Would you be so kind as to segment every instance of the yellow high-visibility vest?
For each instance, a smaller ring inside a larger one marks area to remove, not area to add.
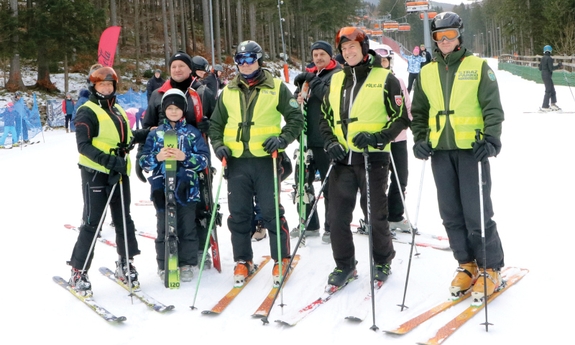
[[[456,146],[461,149],[470,149],[472,144],[475,140],[475,129],[483,130],[484,124],[482,112],[477,95],[482,71],[483,60],[473,56],[466,56],[461,63],[454,78],[448,109],[445,107],[442,87],[438,70],[434,64],[422,69],[420,76],[422,88],[430,103],[429,116],[429,122],[430,131],[429,138],[433,148],[437,147],[441,135],[447,123],[447,115],[454,132]]]
[[[92,145],[105,153],[114,155],[114,153],[110,153],[110,149],[117,148],[120,138],[118,131],[113,121],[108,113],[94,102],[88,101],[79,108],[86,106],[91,109],[96,115],[99,123],[99,131],[98,136],[92,138]],[[110,171],[103,166],[92,160],[84,155],[80,154],[79,160],[79,164],[95,170],[109,174]],[[129,124],[129,120],[125,112],[119,105],[115,104],[115,107],[123,117],[125,124]],[[127,175],[130,176],[131,167],[130,156],[126,154]],[[131,142],[132,134],[130,128],[126,128],[127,142]]]
[[[279,103],[279,98],[280,88],[282,81],[274,77],[274,89],[264,88],[259,89],[258,96],[253,112],[252,117],[248,123],[246,118],[248,111],[248,103],[243,110],[241,101],[242,93],[239,89],[234,89],[226,88],[222,94],[224,104],[228,113],[228,120],[224,129],[223,136],[223,142],[231,151],[233,157],[240,157],[244,150],[244,144],[241,140],[245,130],[249,136],[248,149],[254,156],[259,157],[270,156],[264,149],[262,145],[265,140],[271,136],[279,136],[281,132],[281,122],[282,114],[276,109]]]

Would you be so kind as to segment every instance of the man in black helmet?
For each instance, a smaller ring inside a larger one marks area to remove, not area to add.
[[[495,74],[485,60],[476,57],[462,45],[463,24],[461,18],[454,12],[445,12],[437,15],[431,23],[432,38],[437,46],[434,60],[422,68],[420,76],[415,86],[411,110],[413,116],[412,129],[415,144],[413,149],[416,158],[427,160],[431,156],[431,164],[436,186],[440,213],[455,257],[459,265],[449,290],[455,298],[473,287],[474,298],[481,300],[484,294],[484,278],[477,279],[480,272],[487,272],[487,295],[491,295],[501,284],[500,270],[504,265],[504,255],[496,224],[492,219],[493,209],[490,197],[491,185],[489,158],[497,155],[501,148],[500,138],[504,116]],[[481,162],[484,217],[485,223],[481,224],[478,162]],[[482,244],[482,226],[485,230],[485,248]]]
[[[257,194],[265,229],[269,229],[271,256],[276,261],[272,273],[274,285],[278,284],[287,267],[290,255],[289,229],[282,227],[277,230],[276,221],[274,190],[274,166],[271,155],[282,151],[298,137],[303,127],[303,120],[298,104],[285,84],[262,67],[264,53],[260,45],[254,41],[244,41],[238,45],[234,59],[239,72],[224,89],[219,97],[212,119],[209,134],[213,148],[218,159],[227,161],[228,201],[230,215],[227,221],[231,236],[234,259],[236,266],[234,270],[234,286],[243,286],[245,279],[254,272],[253,253],[251,244],[253,208],[253,197]],[[281,257],[278,257],[278,242],[276,236],[280,236]],[[278,263],[281,259],[283,272],[279,272]],[[281,166],[279,153],[276,167]],[[282,117],[286,124],[282,128]],[[280,219],[284,211],[280,209]]]
[[[329,177],[329,220],[331,235],[331,244],[336,267],[327,280],[329,285],[344,286],[356,273],[356,259],[352,233],[350,227],[358,189],[361,195],[360,204],[364,214],[370,215],[368,224],[372,226],[374,279],[380,282],[385,281],[391,272],[390,266],[395,254],[388,222],[387,199],[386,192],[390,158],[390,143],[403,130],[409,126],[409,120],[404,104],[404,99],[400,83],[390,71],[381,67],[381,59],[374,51],[369,49],[369,41],[367,35],[357,27],[344,27],[337,33],[335,43],[345,61],[343,70],[334,74],[331,79],[331,85],[324,98],[322,109],[324,116],[320,121],[320,129],[328,156],[336,163]],[[367,193],[366,160],[369,167],[369,182],[370,194]],[[370,210],[367,204],[369,195],[370,199]]]

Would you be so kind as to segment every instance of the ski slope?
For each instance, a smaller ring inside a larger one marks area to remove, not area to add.
[[[225,344],[343,344],[362,343],[411,344],[425,340],[467,305],[466,301],[421,325],[407,335],[393,336],[381,332],[448,298],[448,284],[457,265],[450,252],[417,247],[418,257],[413,258],[405,302],[409,308],[402,311],[397,305],[403,301],[410,246],[396,243],[397,256],[392,264],[393,273],[376,299],[375,322],[370,311],[365,321],[356,324],[343,318],[366,296],[369,277],[367,236],[354,235],[359,277],[329,301],[293,327],[282,326],[272,321],[309,303],[319,297],[334,266],[330,246],[322,243],[319,237],[307,239],[307,246],[298,250],[301,259],[273,309],[267,325],[251,316],[272,287],[271,263],[264,268],[221,315],[204,315],[200,312],[210,308],[232,287],[233,263],[228,227],[218,228],[223,269],[221,274],[212,269],[204,271],[198,291],[196,279],[177,290],[166,290],[157,275],[153,240],[138,236],[141,253],[135,261],[143,291],[162,302],[176,306],[172,312],[157,314],[97,271],[100,266],[114,267],[116,250],[98,242],[90,274],[95,299],[114,314],[128,318],[122,325],[108,324],[70,294],[52,282],[53,275],[69,278],[68,260],[78,234],[62,226],[67,223],[80,225],[82,203],[75,137],[60,129],[44,132],[41,144],[0,151],[0,217],[3,239],[0,243],[0,254],[4,275],[0,288],[4,315],[0,340],[1,344],[22,344],[59,341],[84,344],[163,344],[215,342]],[[501,155],[491,160],[495,217],[505,251],[506,265],[527,268],[531,272],[488,307],[489,322],[493,323],[488,332],[479,324],[486,320],[483,311],[446,340],[445,344],[561,344],[572,335],[568,314],[575,305],[571,298],[556,299],[551,296],[565,287],[560,281],[568,281],[575,228],[568,215],[573,211],[575,188],[572,158],[570,152],[575,116],[561,113],[523,114],[539,108],[545,87],[498,70],[496,60],[489,60],[498,78],[505,111]],[[424,232],[445,235],[438,213],[432,173],[428,162],[424,175],[420,210],[416,212],[423,163],[410,156],[410,173],[407,197],[408,213],[412,220],[418,213],[417,226]],[[139,181],[134,175],[132,179],[132,215],[138,230],[155,233],[155,216],[153,206],[134,206],[135,202],[149,198],[149,185]],[[569,87],[557,86],[558,103],[563,109],[575,111],[575,101]],[[297,225],[297,212],[287,193],[281,193],[290,227]],[[269,254],[269,243],[267,239],[253,244],[255,259]],[[397,75],[407,80],[406,64],[400,59],[394,62]],[[220,198],[225,218],[228,214],[224,181]],[[102,236],[113,239],[113,230],[106,219]],[[363,216],[357,206],[354,224]],[[319,214],[323,220],[323,205],[320,201]],[[369,329],[374,325],[380,329],[375,332]],[[196,311],[189,309],[195,300]],[[298,72],[292,71],[291,81]]]

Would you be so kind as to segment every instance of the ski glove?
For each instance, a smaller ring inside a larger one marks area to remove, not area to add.
[[[126,175],[127,169],[127,167],[125,159],[117,156],[112,155],[108,155],[108,159],[106,163],[105,165],[104,163],[105,168],[111,171],[111,172],[115,172]]]
[[[147,182],[147,180],[143,173],[143,171],[142,167],[138,164],[137,163],[135,168],[136,174],[139,180],[145,183]]]
[[[218,159],[221,161],[222,161],[224,157],[227,161],[232,154],[231,151],[227,146],[223,145],[216,149],[215,153]]]
[[[210,120],[205,116],[204,115],[199,123],[197,123],[197,127],[200,131],[202,133],[207,133],[209,129],[210,125]]]
[[[427,160],[433,153],[433,151],[428,142],[424,140],[419,140],[414,144],[413,149],[414,154],[416,158],[423,160]]]
[[[346,153],[344,148],[339,142],[335,141],[334,141],[327,145],[327,146],[325,150],[327,153],[330,159],[334,161],[340,161],[344,159],[345,159]]]
[[[280,149],[285,149],[287,146],[287,142],[280,136],[276,136],[278,137],[270,137],[266,139],[262,145],[263,146],[265,151],[269,154],[271,154],[275,151],[279,150]]]
[[[497,155],[501,148],[501,144],[500,140],[491,136],[486,135],[483,139],[472,143],[473,152],[476,160],[479,162],[486,162],[489,157],[493,157]]]
[[[294,80],[294,85],[298,86],[300,88],[307,80],[308,84],[312,79],[316,77],[317,76],[313,73],[309,72],[303,72],[299,74],[298,74]]]
[[[368,145],[378,149],[382,150],[387,144],[386,140],[380,135],[366,132],[359,132],[352,140],[353,144],[360,149],[364,149],[368,147]]]

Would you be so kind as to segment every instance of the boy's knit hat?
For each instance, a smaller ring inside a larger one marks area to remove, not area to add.
[[[187,100],[185,95],[180,89],[172,88],[165,92],[162,98],[162,109],[164,113],[169,105],[175,105],[180,109],[185,112],[187,108]]]

